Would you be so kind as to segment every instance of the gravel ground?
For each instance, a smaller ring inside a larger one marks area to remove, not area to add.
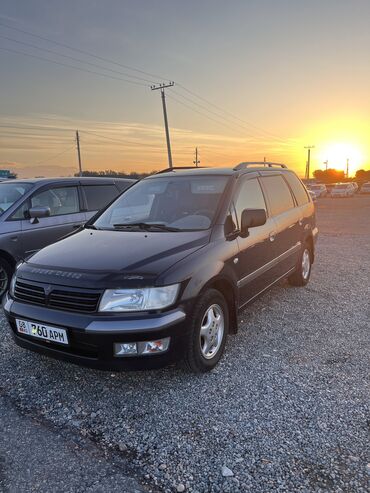
[[[1,417],[0,438],[0,492],[16,493],[32,491],[42,493],[54,492],[75,493],[99,493],[103,492],[116,493],[143,493],[147,492],[130,476],[126,477],[124,473],[126,465],[122,459],[113,454],[108,455],[87,438],[76,437],[74,432],[67,433],[63,430],[57,430],[44,421],[31,416],[20,413],[10,399],[0,396],[0,413]]]
[[[294,288],[283,282],[261,298],[242,313],[240,334],[229,338],[226,355],[215,371],[204,376],[195,376],[173,368],[150,372],[116,373],[99,372],[52,360],[15,347],[11,340],[5,321],[1,320],[0,365],[0,389],[23,409],[55,425],[72,430],[76,435],[91,437],[99,447],[120,454],[130,465],[140,481],[156,491],[223,492],[313,491],[364,492],[370,490],[369,409],[369,379],[370,330],[369,293],[370,196],[352,199],[324,199],[318,202],[318,224],[321,229],[316,261],[311,282],[306,288]]]

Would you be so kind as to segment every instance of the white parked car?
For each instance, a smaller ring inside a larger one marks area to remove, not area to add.
[[[331,191],[331,197],[353,197],[355,192],[353,187],[351,183],[337,183],[333,188]]]
[[[317,196],[315,192],[314,192],[310,189],[308,189],[309,194],[313,202],[316,202],[317,200]]]
[[[313,192],[316,196],[316,198],[318,198],[323,197],[327,195],[327,189],[325,185],[323,184],[314,184],[309,186],[309,190]]]
[[[360,191],[361,194],[370,194],[370,182],[367,182],[363,184]]]

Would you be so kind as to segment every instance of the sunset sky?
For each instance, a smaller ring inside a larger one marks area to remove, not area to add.
[[[150,82],[175,81],[175,88],[166,92],[174,165],[192,165],[194,150],[198,146],[202,166],[229,166],[245,160],[273,160],[286,163],[303,176],[306,158],[305,145],[316,145],[312,152],[312,169],[323,168],[323,161],[329,159],[329,167],[345,169],[346,159],[350,158],[350,171],[370,167],[370,0],[155,0],[62,0],[2,0],[0,7],[0,167],[17,171],[20,177],[43,175],[67,175],[78,171],[74,136],[75,129],[80,129],[83,167],[90,170],[111,169],[130,171],[148,171],[167,167],[167,156],[159,91],[150,91]]]

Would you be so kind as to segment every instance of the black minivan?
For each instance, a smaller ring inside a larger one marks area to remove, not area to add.
[[[295,174],[283,165],[272,163],[242,163],[232,169],[209,168],[169,169],[151,176],[133,185],[109,206],[87,223],[82,230],[38,252],[18,267],[4,301],[4,309],[18,345],[47,355],[101,369],[131,369],[159,367],[182,359],[192,371],[201,372],[213,369],[223,354],[228,334],[237,333],[237,312],[278,281],[287,277],[292,285],[303,286],[309,281],[318,231],[316,227],[314,205],[305,187]]]

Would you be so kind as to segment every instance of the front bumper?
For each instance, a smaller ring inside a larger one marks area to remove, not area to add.
[[[20,302],[11,298],[7,294],[4,298],[3,306],[6,317],[10,325],[15,342],[21,347],[59,359],[93,368],[109,370],[158,368],[173,363],[182,358],[188,335],[185,311],[180,307],[163,313],[153,314],[116,314],[112,315],[92,314],[85,314],[55,310],[41,306]],[[16,318],[37,322],[43,324],[66,329],[68,334],[69,345],[65,346],[17,333]],[[113,353],[114,343],[119,343],[147,341],[165,338],[170,336],[170,344],[168,350],[163,353],[139,356],[121,357],[115,357]]]

